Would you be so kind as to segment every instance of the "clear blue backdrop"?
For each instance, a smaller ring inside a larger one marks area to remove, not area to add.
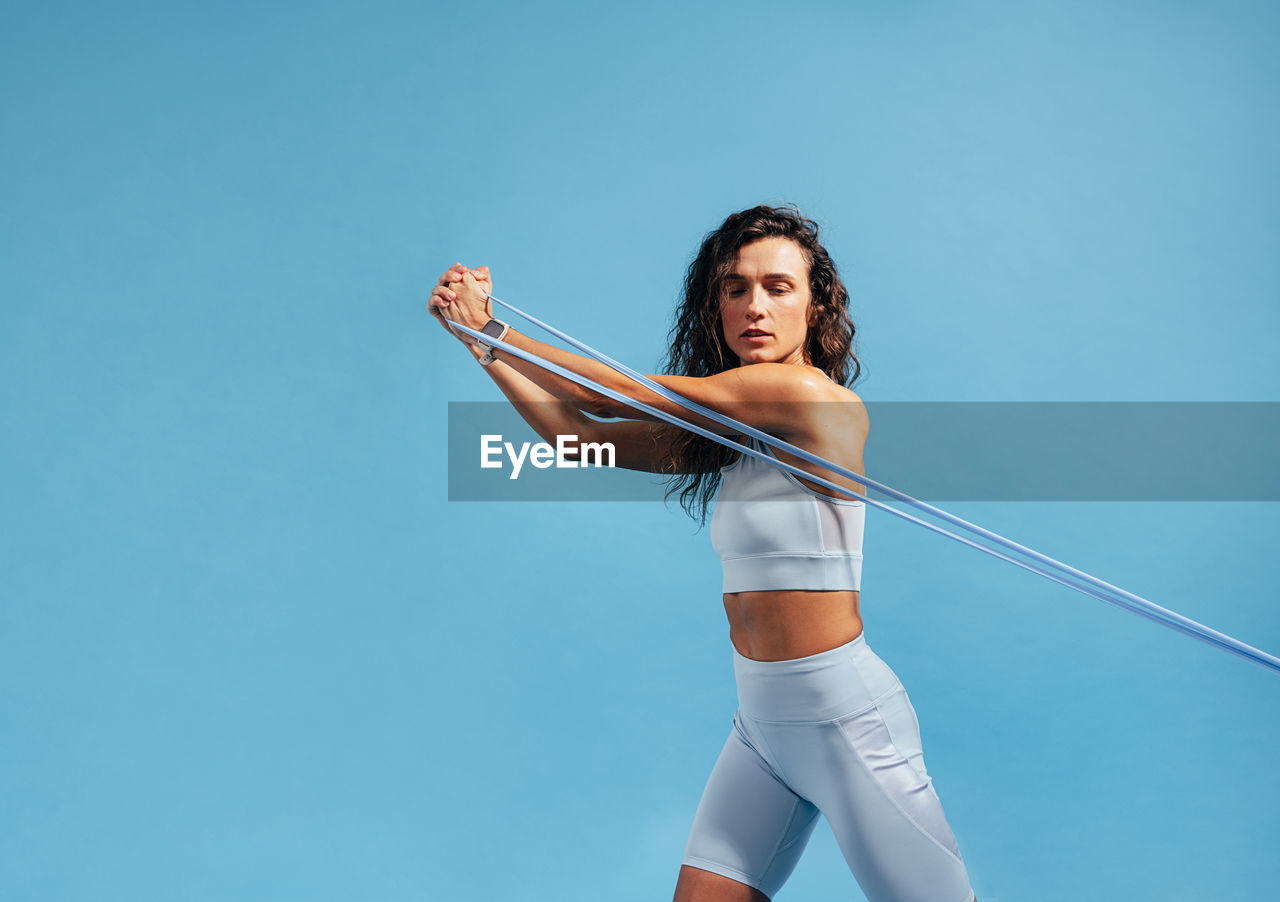
[[[857,389],[874,400],[1280,400],[1278,11],[1266,2],[747,3],[730,4],[50,3],[10,9],[0,30],[0,430],[0,894],[7,900],[648,900],[669,898],[692,814],[735,707],[718,566],[705,531],[658,503],[447,503],[444,448],[447,401],[500,398],[471,358],[423,310],[429,285],[453,261],[493,266],[497,292],[639,367],[655,370],[682,273],[703,234],[736,208],[791,200],[817,219],[850,287],[868,375]],[[1280,677],[873,511],[869,517],[862,605],[870,643],[903,677],[923,721],[926,756],[982,900],[1259,900],[1276,894],[1280,829]],[[955,504],[957,512],[1273,652],[1280,650],[1276,504]],[[780,899],[861,898],[825,825]]]

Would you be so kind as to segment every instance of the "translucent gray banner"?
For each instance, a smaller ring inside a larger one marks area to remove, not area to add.
[[[864,456],[867,476],[920,499],[934,501],[1280,501],[1280,402],[867,402],[872,428]],[[553,447],[535,448],[542,440],[506,402],[454,402],[449,404],[449,499],[457,501],[661,501],[666,484],[659,475],[618,468],[557,466]]]

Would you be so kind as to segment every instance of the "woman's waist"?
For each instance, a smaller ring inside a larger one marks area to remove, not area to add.
[[[864,633],[860,630],[855,638],[817,653],[783,660],[762,660],[745,656],[735,645],[733,657],[740,711],[758,721],[808,723],[835,719],[868,708],[902,687],[896,675],[869,647]]]
[[[798,658],[829,650],[857,638],[862,629],[857,590],[819,591],[772,590],[723,594],[723,601],[730,628],[730,638],[738,652],[749,658],[766,661],[773,661]]]

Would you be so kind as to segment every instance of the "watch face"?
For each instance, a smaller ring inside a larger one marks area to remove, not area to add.
[[[490,319],[480,331],[484,334],[496,338],[503,334],[504,329],[503,324],[495,320]]]

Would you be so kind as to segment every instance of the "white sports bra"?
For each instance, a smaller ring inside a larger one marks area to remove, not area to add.
[[[828,496],[805,486],[793,475],[745,454],[740,454],[737,461],[721,469],[722,479],[711,523],[710,539],[723,564],[723,593],[768,590],[858,590],[860,586],[865,510],[865,502]],[[750,437],[744,444],[778,459],[770,447]]]

